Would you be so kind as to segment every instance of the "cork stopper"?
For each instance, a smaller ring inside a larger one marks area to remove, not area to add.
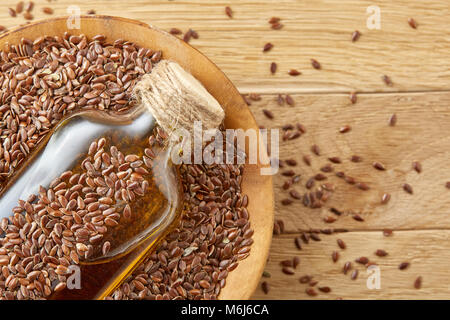
[[[195,121],[201,121],[204,130],[213,129],[218,128],[222,122],[225,115],[224,111],[216,99],[204,88],[202,84],[189,73],[184,70],[180,65],[174,62],[162,59],[150,73],[145,75],[136,85],[134,91],[134,95],[138,102],[150,111],[158,123],[170,136],[175,130],[182,129],[189,131],[193,137],[193,126]]]

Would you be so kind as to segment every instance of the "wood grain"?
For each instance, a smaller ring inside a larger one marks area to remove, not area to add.
[[[435,0],[421,2],[380,0],[375,3],[381,8],[381,30],[370,30],[366,27],[367,9],[374,1],[338,0],[331,1],[319,0],[294,1],[231,0],[222,3],[203,0],[177,1],[155,0],[108,1],[60,0],[56,2],[36,1],[34,16],[39,19],[47,17],[40,11],[44,5],[55,9],[55,16],[67,15],[68,6],[77,4],[83,15],[92,8],[99,14],[121,16],[140,20],[166,30],[176,26],[184,31],[193,28],[201,37],[189,42],[215,62],[243,93],[263,93],[262,100],[252,104],[251,109],[260,125],[279,129],[283,124],[301,122],[309,131],[296,141],[280,142],[280,159],[294,158],[300,163],[294,170],[302,175],[301,183],[294,188],[303,193],[305,180],[326,163],[329,156],[340,156],[344,163],[334,166],[369,184],[371,189],[365,192],[356,189],[333,177],[328,178],[338,188],[327,205],[336,207],[347,212],[333,224],[325,224],[322,219],[330,214],[326,209],[305,209],[299,202],[287,207],[279,203],[288,194],[280,189],[285,179],[278,174],[275,178],[276,218],[284,220],[288,234],[275,237],[266,269],[273,275],[268,281],[271,287],[269,295],[264,295],[259,287],[254,295],[254,299],[309,299],[298,279],[301,275],[312,274],[322,285],[332,287],[332,294],[320,294],[317,298],[374,299],[450,299],[448,274],[450,213],[449,191],[443,186],[450,178],[448,167],[450,140],[447,133],[450,120],[448,83],[450,78],[450,70],[446,67],[450,56],[450,8],[447,2]],[[360,265],[360,279],[352,281],[340,271],[344,262],[363,255],[375,260],[373,251],[384,248],[390,256],[376,259],[381,267],[381,290],[368,290],[366,286],[367,273]],[[351,232],[322,237],[322,241],[313,243],[298,251],[292,241],[299,231],[319,228],[348,228]],[[0,12],[1,24],[9,28],[25,22],[23,18],[9,18],[6,8],[15,6],[17,0],[3,0]],[[279,261],[298,255],[302,262],[294,277],[280,273]],[[320,145],[324,156],[314,157],[311,169],[301,163],[301,156],[308,153],[312,143]],[[332,264],[330,254],[336,250],[336,237],[344,239],[348,246],[338,263]],[[295,107],[277,106],[275,101],[277,93],[291,93],[295,100]],[[280,16],[285,27],[281,30],[271,30],[267,20],[273,16]],[[350,209],[362,212],[365,222],[356,222],[351,218]],[[383,192],[389,192],[393,197],[387,206],[378,204]],[[383,162],[388,169],[384,172],[375,171],[371,165],[373,161]],[[415,160],[422,162],[423,171],[420,175],[412,170],[411,162]],[[357,104],[351,105],[347,94],[352,90],[359,91]],[[423,276],[423,290],[413,289],[413,281],[419,275]],[[414,187],[414,195],[408,195],[400,187],[406,181]],[[398,114],[397,127],[388,127],[387,122],[392,113]],[[353,154],[361,155],[365,161],[357,165],[347,160]],[[396,268],[401,261],[411,261],[411,268],[402,272]],[[386,228],[395,229],[393,238],[384,238],[380,230]],[[363,34],[355,44],[350,41],[351,33],[356,29]],[[393,87],[386,86],[380,78],[386,73],[392,78]],[[312,69],[310,58],[316,58],[322,65],[322,70]],[[345,134],[338,134],[338,128],[348,123],[353,129]],[[286,72],[292,68],[300,69],[302,76],[290,77]],[[271,110],[275,115],[274,121],[265,118],[261,109]],[[269,67],[272,61],[279,63],[276,75],[270,75]],[[415,31],[406,22],[412,16],[419,24]],[[223,11],[228,4],[233,10],[233,19],[229,19]],[[262,48],[268,41],[275,45],[271,51],[263,53]]]
[[[121,16],[135,19],[152,24],[166,30],[176,26],[186,32],[189,27],[195,29],[200,35],[199,40],[192,40],[191,44],[199,49],[217,64],[242,92],[254,91],[272,93],[282,90],[292,92],[346,92],[353,90],[369,92],[439,90],[447,89],[450,70],[444,67],[450,58],[449,41],[450,32],[449,7],[445,1],[412,2],[405,0],[381,0],[376,2],[381,11],[381,30],[369,30],[365,23],[369,16],[365,11],[374,2],[349,0],[334,1],[312,0],[305,1],[283,0],[277,2],[256,0],[232,0],[224,2],[214,2],[201,0],[177,1],[158,0],[154,1],[140,0],[122,1],[60,0],[50,3],[42,0],[37,2],[33,13],[36,19],[48,17],[41,12],[43,6],[50,6],[55,9],[55,15],[68,15],[67,8],[73,5],[78,5],[83,15],[92,8],[99,14]],[[17,0],[3,0],[0,15],[1,24],[10,27],[26,22],[22,17],[12,18],[8,15],[7,7],[15,7]],[[280,16],[285,27],[280,30],[271,30],[267,21],[273,16]],[[392,78],[394,85],[388,88],[381,80],[382,74],[387,74]],[[360,40],[354,43],[350,42],[351,33],[357,29],[362,33]],[[311,68],[310,58],[316,58],[323,66],[321,71]],[[278,62],[279,70],[276,75],[270,75],[269,66],[272,61]],[[292,68],[298,68],[303,74],[297,77],[287,77],[287,71]],[[414,17],[419,25],[415,31],[407,23],[408,17]],[[275,46],[271,51],[262,54],[262,46],[271,41]],[[228,4],[234,11],[233,19],[228,18],[223,10]]]
[[[381,232],[355,232],[343,233],[327,236],[321,236],[323,241],[306,244],[301,251],[297,250],[292,239],[297,235],[293,234],[274,237],[270,257],[265,270],[270,274],[270,278],[263,277],[261,281],[269,282],[270,290],[268,295],[264,294],[260,285],[252,299],[277,299],[281,296],[285,299],[335,299],[339,298],[348,299],[449,299],[449,293],[450,277],[448,273],[448,262],[450,258],[450,230],[436,230],[434,231],[395,231],[391,237],[384,237]],[[353,261],[362,256],[366,256],[380,267],[380,289],[368,289],[367,282],[369,275],[365,267]],[[309,275],[319,282],[314,289],[323,286],[328,286],[333,290],[328,294],[321,293],[316,297],[309,297],[305,291],[308,285],[299,283],[299,278],[305,275]],[[296,256],[300,257],[301,261],[293,276],[281,273],[280,261],[291,259]],[[359,273],[357,280],[350,280],[350,272],[345,276],[342,271],[343,266],[347,261],[351,261],[354,268],[358,269]],[[339,260],[334,264],[331,259],[331,252],[338,249],[340,256]],[[420,290],[414,288],[414,281],[418,276],[422,276],[422,286]],[[344,240],[347,245],[345,250],[340,250],[336,243],[337,238]],[[377,249],[383,249],[389,254],[385,257],[377,257],[374,253]],[[397,268],[401,262],[410,262],[410,268],[401,271]]]

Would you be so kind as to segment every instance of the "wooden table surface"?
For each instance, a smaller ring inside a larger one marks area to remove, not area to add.
[[[450,179],[450,115],[448,87],[450,83],[450,8],[447,1],[380,0],[375,3],[380,8],[381,29],[368,30],[366,22],[370,15],[366,10],[374,1],[338,0],[291,0],[167,1],[132,0],[128,1],[70,0],[35,1],[34,15],[36,19],[45,18],[41,8],[49,6],[55,9],[54,15],[66,15],[68,6],[77,4],[83,14],[92,9],[99,14],[122,16],[140,20],[167,30],[175,26],[185,31],[192,27],[200,37],[189,42],[216,63],[243,93],[260,93],[262,99],[252,103],[251,108],[259,124],[275,129],[289,123],[301,122],[308,131],[298,139],[280,143],[280,159],[295,159],[299,164],[291,169],[301,175],[301,181],[293,187],[300,193],[305,193],[305,181],[327,163],[327,157],[337,156],[343,159],[342,164],[334,165],[336,171],[343,171],[370,186],[370,190],[363,191],[345,183],[331,173],[328,179],[337,188],[330,199],[322,209],[306,209],[298,199],[290,206],[281,206],[281,200],[290,197],[281,187],[287,178],[277,174],[275,180],[276,218],[284,221],[285,233],[274,237],[266,270],[270,277],[262,277],[271,286],[267,296],[259,287],[252,298],[259,299],[337,299],[450,299],[450,216],[450,190],[444,186]],[[369,289],[366,283],[369,276],[364,266],[352,263],[359,271],[359,279],[353,280],[342,272],[343,263],[365,255],[379,266],[381,289]],[[349,232],[320,235],[321,242],[311,241],[299,251],[293,241],[305,230],[344,227]],[[0,12],[0,24],[9,28],[25,22],[23,17],[11,18],[6,7],[15,7],[17,0],[3,0]],[[307,285],[299,283],[299,277],[309,275],[319,282],[316,287],[329,286],[332,292],[312,297],[306,294]],[[301,261],[293,276],[281,273],[280,262],[298,256]],[[308,167],[302,161],[303,155],[311,154],[310,148],[313,143],[321,147],[321,157],[312,156],[312,166]],[[288,93],[294,98],[295,106],[278,106],[276,97]],[[331,215],[329,207],[339,208],[343,213],[333,224],[325,223],[324,218]],[[274,16],[281,17],[282,30],[271,30],[268,20]],[[411,168],[412,161],[420,161],[424,170],[419,174]],[[384,192],[391,193],[391,200],[386,206],[379,203]],[[375,160],[387,166],[385,171],[377,171],[371,166]],[[396,127],[388,127],[388,118],[395,113],[398,119]],[[359,41],[351,42],[351,33],[357,29],[362,33]],[[415,191],[412,195],[402,191],[403,183],[409,183]],[[361,155],[363,162],[354,164],[348,160],[354,154]],[[357,104],[350,104],[349,91],[357,91]],[[310,58],[318,60],[323,67],[319,70],[312,68]],[[262,109],[272,110],[275,119],[269,120],[264,116]],[[422,289],[414,289],[414,280],[422,275]],[[227,5],[233,9],[233,19],[228,18],[223,11]],[[341,256],[336,263],[332,263],[331,252],[338,250]],[[263,53],[262,48],[268,41],[274,44],[273,50]],[[336,239],[343,239],[347,245],[346,250],[338,249]],[[387,251],[387,257],[378,257],[373,254],[378,248]],[[392,78],[393,86],[387,86],[382,80],[383,74]],[[303,73],[296,77],[287,75],[289,69],[297,69]],[[349,124],[353,130],[342,135],[338,129]],[[384,237],[381,231],[387,228],[394,230],[392,237]],[[417,22],[417,29],[411,28],[407,21],[412,16]],[[401,262],[410,262],[410,267],[402,271],[397,268]],[[274,76],[269,69],[271,61],[279,65]],[[360,223],[351,218],[357,212],[365,221]]]

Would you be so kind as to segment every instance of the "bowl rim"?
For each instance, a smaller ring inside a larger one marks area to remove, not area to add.
[[[110,20],[135,25],[146,28],[171,38],[171,40],[184,47],[188,50],[193,50],[199,55],[207,61],[210,66],[215,69],[228,82],[229,88],[239,95],[241,104],[243,106],[248,110],[248,116],[251,117],[252,126],[256,129],[258,128],[255,118],[239,91],[224,72],[211,60],[199,50],[188,43],[164,30],[147,23],[137,20],[118,16],[102,15],[79,15],[78,17],[82,20]],[[62,16],[40,19],[17,26],[11,28],[1,34],[0,35],[0,42],[6,38],[19,33],[24,30],[45,24],[50,24],[54,22],[58,22],[69,19],[71,17],[67,16]],[[264,270],[269,254],[273,236],[272,234],[275,211],[274,193],[273,180],[272,176],[268,176],[267,178],[271,188],[270,196],[271,198],[271,206],[265,210],[270,210],[271,225],[269,226],[270,232],[267,233],[268,237],[265,241],[268,242],[267,250],[263,251],[263,261],[260,271]],[[249,299],[256,289],[262,275],[262,271],[261,274],[252,281],[245,279],[247,283],[252,282],[250,286],[250,290],[243,294],[241,299]],[[250,212],[250,217],[257,215],[257,212]],[[222,293],[222,291],[219,295],[219,300]]]

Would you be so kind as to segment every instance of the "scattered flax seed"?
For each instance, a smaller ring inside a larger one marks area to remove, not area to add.
[[[390,229],[385,229],[383,230],[383,234],[385,237],[389,237],[393,235],[393,231]]]
[[[271,28],[275,30],[279,30],[283,28],[284,26],[284,25],[278,22],[277,23],[273,23],[271,26]]]
[[[336,215],[339,216],[343,215],[341,214],[343,213],[339,210],[333,207],[329,209],[331,210],[330,211]]]
[[[311,239],[315,241],[321,241],[321,239],[317,233],[311,233],[310,236]]]
[[[335,263],[338,261],[339,257],[339,252],[337,251],[333,251],[331,257],[332,257],[332,261]]]
[[[8,29],[4,26],[0,25],[0,33],[5,31]]]
[[[316,280],[312,280],[307,284],[311,287],[313,287],[318,284],[318,281]]]
[[[280,173],[282,174],[282,175],[287,177],[291,177],[295,175],[295,172],[292,170],[286,170]]]
[[[263,283],[262,281],[261,287],[263,291],[266,295],[268,294],[270,289],[269,285],[265,280]]]
[[[355,269],[351,274],[351,278],[352,280],[356,280],[358,276],[358,270]]]
[[[289,259],[290,260],[284,260],[280,262],[280,265],[286,267],[293,267],[293,261]]]
[[[391,197],[389,193],[384,193],[381,200],[381,204],[387,204],[390,200]]]
[[[397,122],[397,115],[394,113],[389,119],[389,126],[395,126]]]
[[[406,183],[402,185],[404,186],[403,187],[404,191],[410,194],[413,194],[413,190],[412,186]]]
[[[31,12],[33,10],[34,6],[34,2],[32,1],[28,1],[24,8],[26,12]]]
[[[357,155],[353,155],[350,160],[355,163],[362,162],[362,157],[361,157]]]
[[[410,263],[408,262],[402,262],[399,266],[399,270],[403,270],[407,269],[410,265]]]
[[[329,157],[328,160],[333,163],[338,164],[342,163],[341,162],[341,159],[338,157]]]
[[[353,42],[356,42],[360,37],[361,33],[357,30],[353,32],[351,37],[351,41]]]
[[[294,242],[298,250],[302,250],[301,239],[300,237],[296,237],[294,240]]]
[[[312,277],[308,275],[305,275],[299,278],[299,282],[303,284],[309,283],[312,279]]]
[[[89,15],[95,15],[96,13],[96,11],[92,9],[90,10],[88,10],[87,13]]]
[[[355,214],[351,217],[355,220],[361,222],[365,221],[364,220],[359,214]]]
[[[290,199],[283,199],[282,201],[281,199],[281,204],[285,206],[292,204],[294,202]]]
[[[347,125],[344,126],[339,129],[340,134],[341,133],[346,133],[350,131],[351,131],[351,126]]]
[[[292,275],[296,273],[295,272],[293,268],[289,267],[283,267],[282,270],[282,272],[288,275]]]
[[[169,32],[170,34],[175,35],[180,35],[182,34],[182,30],[181,30],[178,28],[171,28]]]
[[[314,69],[321,69],[321,64],[315,59],[311,59],[311,63]]]
[[[281,19],[278,17],[273,17],[268,21],[270,25],[271,24],[272,24],[280,22]]]
[[[301,75],[301,72],[297,71],[299,70],[294,69],[290,69],[288,72],[289,75],[292,76],[296,76]]]
[[[228,17],[231,18],[233,17],[233,13],[232,9],[228,6],[225,7],[225,12]]]
[[[360,189],[361,190],[366,191],[370,189],[370,188],[367,184],[363,182],[360,182],[356,184],[356,187]]]
[[[352,104],[355,104],[357,101],[357,97],[356,92],[350,92],[350,93],[349,97]]]
[[[311,166],[311,157],[308,155],[304,155],[303,157],[303,161],[306,165]]]
[[[334,170],[332,166],[330,165],[332,164],[328,164],[319,169],[323,172],[328,173],[333,171]]]
[[[300,263],[300,258],[298,257],[294,257],[292,261],[293,263],[293,267],[296,268],[297,268],[297,267]]]
[[[185,41],[187,43],[189,42],[192,36],[192,30],[190,29],[184,34],[183,41]]]
[[[16,8],[15,10],[17,14],[18,14],[22,13],[24,6],[24,1],[20,1],[16,4]]]
[[[317,181],[322,181],[327,179],[327,178],[324,174],[320,173],[319,173],[315,175],[314,178]]]
[[[417,29],[417,22],[412,18],[408,18],[408,24],[409,24],[411,28],[416,29]]]
[[[274,62],[272,62],[270,66],[270,72],[273,74],[275,74],[277,70],[277,64]]]
[[[307,295],[312,296],[317,296],[317,292],[313,289],[314,288],[308,287],[305,291]]]
[[[48,7],[45,7],[43,8],[42,9],[43,13],[50,15],[51,15],[55,12],[54,11],[52,8]]]
[[[328,216],[323,219],[325,223],[332,223],[336,221],[336,218],[335,218],[331,216]]]
[[[445,185],[447,189],[450,189],[450,181],[449,181],[448,182],[447,181]]]
[[[344,264],[343,271],[344,275],[346,275],[347,274],[350,269],[351,271],[352,265],[353,264],[349,261],[348,261]]]
[[[295,166],[297,165],[297,161],[294,159],[288,159],[284,161],[286,162],[285,163],[289,165],[290,166]]]
[[[291,187],[292,183],[289,179],[288,181],[285,181],[282,187],[284,190],[287,190]]]
[[[327,286],[323,287],[318,287],[318,290],[324,293],[328,293],[331,292],[331,288]]]
[[[344,178],[345,182],[351,185],[354,185],[356,182],[355,178],[354,178],[350,176],[345,176]]]
[[[191,31],[192,38],[197,39],[199,38],[199,36],[197,32],[197,31],[190,29],[188,30]]]
[[[388,254],[385,250],[381,249],[379,249],[375,252],[375,256],[376,255],[379,257],[384,257],[388,255]]]
[[[360,257],[355,260],[355,262],[360,263],[358,264],[366,265],[369,261],[369,259],[368,258],[363,256],[364,257]]]
[[[311,146],[311,150],[315,155],[320,156],[321,152],[320,153],[320,148],[315,144]]]
[[[345,173],[341,171],[339,171],[335,173],[337,177],[342,178],[346,177],[345,176]]]
[[[420,276],[418,277],[417,277],[414,283],[414,288],[416,289],[420,289],[422,285],[422,277]]]
[[[289,193],[291,197],[295,199],[300,200],[302,199],[301,195],[296,191],[295,190],[291,190]]]
[[[269,42],[270,43],[266,43],[263,48],[263,52],[265,52],[270,51],[273,47],[274,45],[273,44]]]
[[[378,162],[374,162],[373,165],[374,168],[378,170],[382,171],[386,170],[385,166],[382,163]]]
[[[305,126],[303,124],[299,123],[297,123],[296,126],[297,130],[304,134],[307,131]]]
[[[286,94],[285,99],[287,104],[291,106],[294,106],[295,104],[295,103],[292,97],[290,96],[292,95]]]
[[[23,15],[23,17],[27,20],[33,20],[34,18],[33,14],[32,14],[28,11],[26,11]]]
[[[421,173],[422,171],[422,167],[421,163],[417,161],[413,161],[412,166],[414,170],[418,173]]]
[[[340,248],[342,249],[346,249],[346,245],[345,242],[341,239],[337,239],[337,243]]]
[[[8,12],[11,17],[16,17],[17,15],[16,11],[14,9],[10,8],[8,8]]]
[[[387,86],[392,86],[393,84],[393,83],[389,76],[385,75],[384,76],[383,74],[382,79]]]
[[[273,113],[269,110],[265,109],[262,110],[265,116],[269,119],[273,119],[274,117]]]
[[[309,239],[310,239],[309,235],[307,233],[303,232],[300,236],[304,243],[307,244],[309,243]]]

